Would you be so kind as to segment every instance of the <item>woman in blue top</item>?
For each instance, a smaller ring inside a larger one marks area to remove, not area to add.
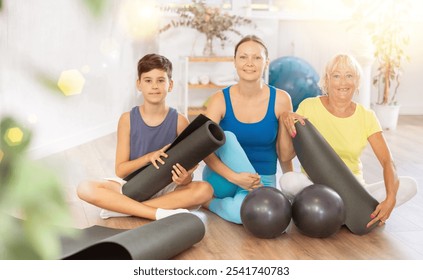
[[[248,192],[259,187],[276,187],[276,178],[277,164],[278,158],[283,172],[292,171],[292,163],[289,157],[285,153],[285,143],[289,143],[290,139],[281,117],[283,112],[292,110],[291,99],[286,92],[267,85],[263,80],[263,75],[269,64],[268,51],[262,40],[256,36],[251,35],[243,38],[235,47],[234,62],[239,79],[238,83],[214,94],[211,98],[207,107],[207,116],[220,125],[225,132],[226,142],[222,147],[205,159],[206,166],[203,172],[203,179],[211,184],[214,190],[214,198],[204,205],[210,210],[226,220],[236,223],[241,224],[240,211],[241,205]]]

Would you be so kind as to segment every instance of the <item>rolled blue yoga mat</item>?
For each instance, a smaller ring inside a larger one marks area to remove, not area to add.
[[[144,201],[150,198],[172,182],[172,166],[177,163],[181,164],[184,168],[188,170],[192,168],[209,155],[225,143],[225,136],[223,131],[220,126],[205,116],[200,113],[190,124],[175,140],[167,150],[166,152],[168,156],[165,160],[165,164],[156,169],[152,164],[150,164],[132,173],[125,178],[126,182],[122,188],[122,193],[138,201]]]
[[[293,139],[293,144],[298,158],[302,166],[313,183],[325,185],[333,189],[340,195],[344,202],[346,211],[346,219],[345,224],[349,230],[355,234],[360,235],[366,234],[376,227],[378,223],[373,224],[370,228],[366,227],[367,223],[372,219],[369,217],[379,203],[366,191],[350,170],[320,133],[316,129],[309,120],[305,120],[306,124],[303,126],[298,121],[295,125],[298,134]]]
[[[193,214],[189,213],[179,213],[147,224],[134,229],[127,230],[115,229],[99,226],[93,226],[85,229],[81,229],[77,237],[73,238],[66,237],[61,240],[62,248],[62,260],[164,260],[173,258],[202,240],[205,234],[205,227],[200,218]]]

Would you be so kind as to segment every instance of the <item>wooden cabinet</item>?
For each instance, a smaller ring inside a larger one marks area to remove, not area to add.
[[[218,56],[214,57],[182,57],[182,94],[181,103],[182,113],[190,119],[191,119],[201,113],[205,114],[205,108],[204,104],[213,93],[233,83],[221,83],[217,84],[213,83],[213,77],[232,77],[233,82],[235,79],[235,69],[233,65],[233,57],[223,57]],[[208,78],[208,82],[204,84],[205,78]],[[197,77],[199,82],[192,82],[192,80],[196,80]],[[200,78],[204,78],[202,83]]]

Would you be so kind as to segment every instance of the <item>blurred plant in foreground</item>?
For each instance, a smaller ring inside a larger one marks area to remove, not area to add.
[[[73,232],[70,227],[70,217],[65,199],[63,194],[61,185],[53,172],[27,157],[26,151],[29,145],[31,137],[31,132],[12,118],[6,116],[1,119],[0,124],[0,259],[55,259],[59,257],[61,248],[60,241],[60,236],[72,235]]]

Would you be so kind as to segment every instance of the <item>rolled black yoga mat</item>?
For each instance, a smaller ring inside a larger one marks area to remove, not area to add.
[[[193,214],[187,213],[179,213],[160,220],[151,222],[147,224],[131,230],[112,229],[107,227],[95,226],[80,230],[76,238],[62,238],[62,260],[164,260],[169,259],[188,249],[202,240],[205,234],[205,227],[200,218]]]
[[[166,164],[158,166],[161,168],[157,169],[151,164],[150,164],[132,173],[125,178],[127,182],[123,185],[122,190],[123,194],[138,201],[144,201],[150,198],[165,187],[172,182],[171,173],[173,164],[180,163],[185,169],[189,170],[225,143],[225,136],[223,131],[220,126],[205,116],[200,114],[190,124],[175,140],[167,150],[168,158],[164,159]]]
[[[370,215],[375,209],[378,203],[363,187],[353,174],[325,139],[309,121],[305,120],[306,124],[303,126],[298,121],[295,125],[298,134],[293,139],[293,144],[298,158],[302,166],[314,184],[322,184],[332,188],[340,195],[344,202],[346,210],[346,220],[345,224],[350,231],[358,235],[363,235],[371,231],[377,224],[376,222],[371,228],[365,227],[370,220]]]

